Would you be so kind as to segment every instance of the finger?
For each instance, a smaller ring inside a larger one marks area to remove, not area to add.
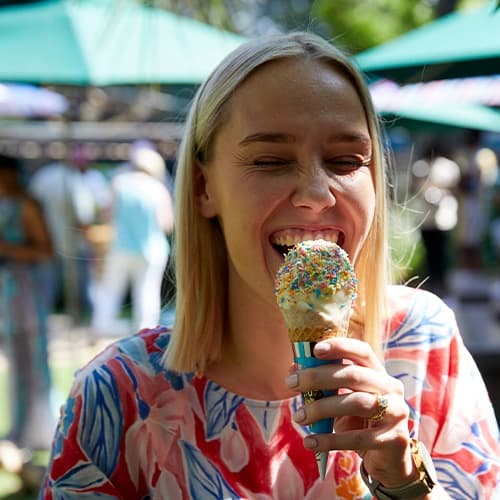
[[[352,392],[352,393],[339,396],[329,396],[305,405],[295,414],[294,418],[299,424],[308,425],[325,418],[352,417],[359,417],[373,421],[374,417],[377,424],[386,423],[390,425],[393,421],[398,421],[404,418],[408,415],[408,406],[398,398],[392,398],[388,396],[382,396],[365,392]]]
[[[409,439],[408,430],[401,426],[399,427],[394,427],[384,432],[375,432],[370,429],[360,429],[352,430],[341,433],[319,434],[314,434],[307,436],[304,440],[305,447],[314,451],[345,450],[352,450],[359,453],[363,453],[369,450],[382,450],[390,447],[396,450],[404,450],[408,444]]]
[[[371,393],[357,392],[345,395],[331,396],[320,399],[305,405],[298,410],[294,415],[294,420],[303,425],[308,425],[320,420],[330,418],[337,418],[343,416],[354,416],[367,418],[374,414],[376,403],[374,407],[374,397]]]
[[[356,364],[377,369],[383,371],[384,367],[382,363],[376,355],[371,347],[368,343],[358,339],[343,337],[333,337],[317,343],[314,349],[315,356],[320,359],[347,359]]]
[[[308,425],[320,420],[329,418],[350,417],[358,417],[369,421],[369,427],[391,426],[398,422],[407,418],[409,414],[408,407],[403,399],[399,397],[387,396],[362,392],[354,392],[349,394],[326,397],[305,405],[298,410],[294,415],[294,420],[302,425]]]
[[[348,364],[329,364],[313,368],[298,370],[293,378],[289,379],[289,383],[293,382],[293,386],[289,385],[292,389],[302,392],[307,392],[313,390],[335,391],[339,389],[347,389],[351,391],[360,391],[376,393],[393,393],[403,395],[404,388],[402,382],[390,376],[384,371],[375,370],[358,365]]]

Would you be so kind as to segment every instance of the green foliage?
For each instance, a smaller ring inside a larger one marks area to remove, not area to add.
[[[138,0],[147,5],[149,5],[171,11],[181,15],[184,15],[226,30],[234,31],[235,29],[233,18],[236,12],[243,8],[244,0],[148,0]]]
[[[433,9],[427,2],[420,0],[407,0],[395,2],[394,0],[361,0],[354,2],[350,0],[316,0],[313,5],[313,13],[314,17],[330,25],[332,29],[331,37],[339,44],[352,53],[356,53],[370,47],[377,45],[402,34],[427,22],[433,18]]]

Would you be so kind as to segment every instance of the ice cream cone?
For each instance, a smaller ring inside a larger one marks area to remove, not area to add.
[[[336,361],[316,359],[313,352],[315,343],[328,338],[342,336],[347,336],[352,304],[356,294],[357,281],[346,252],[333,243],[322,240],[300,242],[288,254],[278,272],[276,282],[276,296],[284,317],[293,349],[295,362],[300,369],[309,368],[331,363]],[[333,429],[333,418],[314,422],[310,427],[312,433],[331,433]],[[306,405],[312,402],[335,393],[320,389],[301,394]],[[316,453],[316,457],[320,477],[324,480],[328,456],[327,452]]]

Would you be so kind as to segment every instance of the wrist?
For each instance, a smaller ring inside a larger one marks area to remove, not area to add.
[[[360,467],[361,476],[371,492],[377,499],[384,500],[404,500],[412,498],[424,498],[431,493],[437,483],[436,473],[430,456],[422,443],[412,439],[411,444],[411,453],[414,465],[412,472],[408,477],[408,481],[403,484],[395,485],[389,483],[383,484],[381,481],[371,477],[367,472],[362,462]]]
[[[376,464],[370,463],[370,467],[366,468],[363,463],[364,469],[367,475],[369,475],[376,480],[382,485],[387,488],[398,488],[418,479],[419,477],[419,472],[412,455],[412,442],[409,441],[402,459],[389,466],[388,463],[383,462],[379,468]]]

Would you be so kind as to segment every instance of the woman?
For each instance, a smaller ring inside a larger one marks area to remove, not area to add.
[[[223,61],[200,89],[192,105],[179,158],[176,185],[176,224],[175,247],[177,287],[176,318],[172,334],[163,329],[148,331],[114,345],[79,373],[60,424],[44,492],[47,498],[70,491],[102,493],[121,498],[350,498],[371,498],[370,487],[378,498],[488,498],[498,486],[498,430],[483,382],[458,333],[453,315],[439,299],[427,292],[388,286],[384,170],[377,120],[363,78],[343,54],[313,34],[298,33],[255,40],[240,47]],[[287,330],[273,294],[273,279],[282,259],[283,244],[320,237],[338,242],[351,255],[359,281],[358,301],[349,338],[338,338],[316,344],[316,355],[325,359],[346,359],[343,364],[302,371],[294,370]],[[307,435],[307,425],[324,417],[335,417],[335,434]],[[320,388],[342,392],[303,407],[298,393]],[[331,450],[325,481],[320,481],[313,451]],[[430,451],[438,474],[423,448],[423,442]]]
[[[56,422],[50,407],[50,381],[47,346],[47,311],[44,291],[40,286],[39,263],[52,258],[52,246],[42,212],[38,204],[28,195],[19,178],[19,165],[16,159],[0,154],[0,336],[4,338],[10,371],[10,429],[7,438],[20,448],[49,450]],[[0,461],[6,459],[0,452]],[[10,449],[5,447],[2,442],[1,450]]]

